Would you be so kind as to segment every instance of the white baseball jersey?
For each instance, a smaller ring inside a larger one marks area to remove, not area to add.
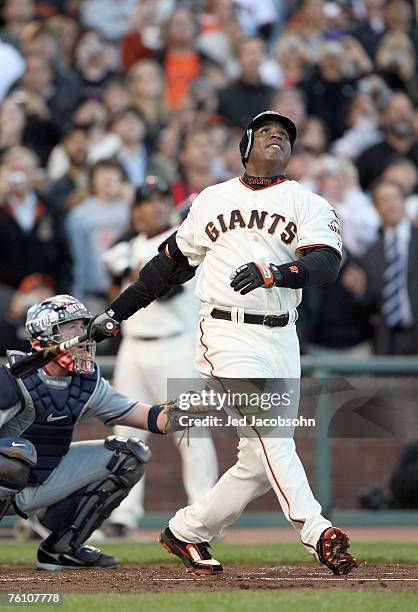
[[[321,245],[332,247],[340,254],[342,247],[339,220],[329,203],[321,197],[305,189],[298,182],[287,180],[259,189],[246,185],[239,177],[223,183],[208,187],[197,196],[186,219],[177,232],[177,244],[192,266],[203,265],[197,282],[196,295],[204,302],[230,308],[241,307],[250,312],[276,314],[286,312],[297,307],[301,301],[302,291],[283,287],[267,290],[259,288],[243,296],[230,287],[229,277],[239,266],[252,261],[261,264],[283,264],[297,259],[301,249]]]

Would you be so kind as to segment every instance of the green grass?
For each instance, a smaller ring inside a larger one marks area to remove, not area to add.
[[[100,593],[92,595],[65,593],[63,604],[56,607],[37,605],[34,610],[65,612],[76,612],[84,610],[105,612],[109,611],[180,612],[195,610],[202,612],[261,612],[278,612],[311,612],[335,612],[373,612],[380,611],[407,612],[418,609],[418,593],[403,592],[397,593],[379,590],[298,589],[294,588],[269,590],[222,592],[201,592],[117,593]],[[237,563],[261,563],[272,564],[305,562],[312,559],[297,542],[278,544],[229,544],[221,543],[214,545],[214,555],[226,564]],[[353,542],[353,549],[360,560],[370,562],[401,562],[418,563],[418,546],[414,543],[359,543]],[[179,562],[155,543],[115,543],[102,544],[103,551],[114,553],[124,564],[146,564],[166,562]],[[36,556],[37,543],[1,543],[0,548],[0,564],[33,564]],[[2,599],[0,610],[16,610],[16,606],[8,607]]]
[[[335,611],[342,612],[375,612],[377,611],[406,612],[418,609],[418,594],[404,592],[400,593],[362,591],[348,592],[336,590],[315,590],[301,589],[297,590],[253,591],[221,593],[175,593],[111,594],[85,595],[65,594],[63,604],[56,606],[36,606],[34,610],[57,610],[57,612],[76,612],[83,610],[106,612],[107,611],[130,612],[134,611],[155,612],[187,612],[192,609],[201,612],[257,612],[261,609],[265,612]],[[16,610],[16,607],[3,606],[1,610]]]
[[[248,544],[234,544],[218,543],[213,546],[213,555],[225,564],[238,563],[289,563],[310,562],[311,556],[304,550],[303,545],[296,543]],[[373,562],[400,562],[413,564],[418,563],[418,545],[414,542],[353,542],[352,549],[360,561]],[[106,552],[115,554],[122,564],[141,564],[164,563],[178,561],[173,556],[169,555],[156,543],[110,543],[98,544]],[[37,543],[0,543],[0,564],[32,564],[35,560]]]

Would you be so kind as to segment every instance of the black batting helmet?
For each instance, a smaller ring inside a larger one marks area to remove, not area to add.
[[[297,136],[297,130],[295,125],[292,120],[274,111],[264,111],[253,118],[247,126],[246,130],[240,141],[240,149],[242,162],[245,166],[249,156],[253,142],[253,132],[257,129],[264,123],[268,121],[276,121],[281,123],[286,130],[289,136],[291,146],[292,148]]]

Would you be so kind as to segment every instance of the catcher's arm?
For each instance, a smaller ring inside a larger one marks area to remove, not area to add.
[[[211,413],[214,408],[203,402],[199,403],[195,402],[191,403],[186,400],[191,392],[182,395],[175,399],[162,404],[150,406],[138,403],[136,407],[130,411],[127,416],[120,419],[114,419],[113,424],[119,424],[148,430],[154,433],[161,434],[166,434],[175,431],[179,431],[187,429],[193,425],[193,417],[201,417]]]
[[[116,418],[112,420],[112,424],[115,424],[132,427],[139,429],[152,431],[152,433],[165,434],[173,430],[170,426],[170,422],[168,416],[169,404],[152,405],[152,406],[138,402],[134,408],[125,416],[121,418]]]
[[[11,374],[15,377],[20,378],[38,369],[43,367],[54,359],[59,355],[65,352],[69,349],[84,342],[87,338],[87,333],[83,333],[82,335],[72,338],[54,346],[48,347],[44,349],[30,353],[24,358],[8,366]]]

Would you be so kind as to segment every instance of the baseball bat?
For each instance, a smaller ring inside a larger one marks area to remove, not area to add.
[[[88,338],[87,333],[86,332],[78,336],[71,338],[57,345],[45,348],[45,349],[30,353],[23,359],[15,363],[10,365],[10,373],[15,377],[20,378],[44,366],[61,354],[73,347],[84,342]]]

